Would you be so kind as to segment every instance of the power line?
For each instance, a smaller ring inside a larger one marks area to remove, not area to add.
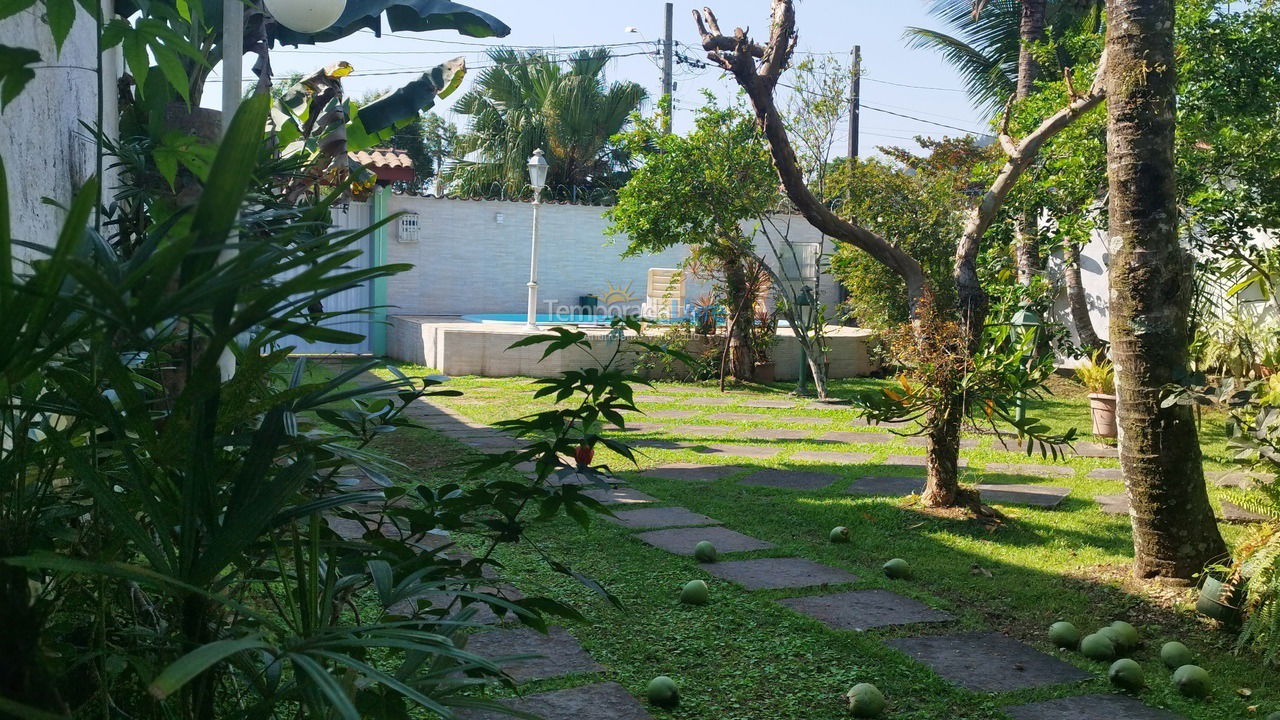
[[[514,65],[541,65],[562,64],[568,61],[562,58],[525,58],[516,61],[491,64],[467,65],[466,69],[469,71],[490,69]],[[393,70],[382,70],[366,71],[353,73],[351,77],[357,78],[366,77],[420,74],[431,71],[435,67],[425,67],[421,68],[408,68]],[[653,51],[617,54],[612,55],[610,59],[654,55]],[[247,76],[242,78],[242,82],[255,82],[258,78],[254,76]],[[223,78],[215,76],[210,78],[207,82],[221,82]]]
[[[864,75],[864,79],[876,83],[900,87],[936,91],[956,92],[961,93],[967,93],[968,91],[962,89],[948,88],[929,86],[917,85],[877,79],[870,77]]]
[[[866,109],[923,123],[976,135],[989,135],[989,133],[968,129],[957,126],[937,122],[910,115],[863,104],[862,107]]]

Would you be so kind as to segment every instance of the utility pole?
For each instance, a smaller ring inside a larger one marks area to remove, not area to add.
[[[663,63],[662,86],[664,113],[663,128],[668,135],[672,129],[673,101],[672,97],[673,89],[673,24],[674,10],[672,2],[666,2],[665,7],[665,33],[663,47]]]
[[[849,113],[850,117],[850,122],[848,144],[848,159],[855,160],[859,155],[860,115],[860,91],[861,57],[860,46],[855,46],[852,53],[853,57]]]

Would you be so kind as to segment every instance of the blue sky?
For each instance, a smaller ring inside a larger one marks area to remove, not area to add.
[[[277,77],[296,71],[308,72],[338,60],[348,60],[357,70],[347,81],[348,95],[357,97],[406,82],[419,70],[456,56],[465,56],[472,67],[485,64],[484,47],[491,44],[564,47],[584,45],[634,43],[613,48],[618,57],[610,70],[610,79],[629,79],[646,85],[655,99],[660,91],[659,59],[651,55],[662,35],[664,0],[465,0],[468,4],[498,16],[512,27],[511,35],[502,39],[472,39],[448,31],[379,38],[364,32],[335,43],[299,49],[277,48],[272,55]],[[864,156],[880,144],[915,146],[909,139],[916,135],[941,136],[962,133],[921,120],[972,130],[983,130],[987,124],[971,107],[957,75],[933,52],[908,49],[901,36],[905,27],[913,25],[938,28],[939,24],[925,13],[926,0],[798,0],[797,9],[800,53],[837,53],[845,60],[853,45],[861,44],[864,68],[862,125]],[[691,14],[693,8],[711,4],[726,32],[736,26],[748,27],[756,38],[767,32],[769,1],[765,0],[675,1],[675,37],[682,53],[704,60]],[[701,69],[677,65],[676,131],[687,129],[705,87],[723,98],[736,91],[736,85],[716,67]],[[437,105],[437,110],[464,128],[466,118],[451,111],[452,101],[466,90],[466,83],[458,93]],[[637,26],[641,35],[624,32],[627,26]],[[913,116],[920,120],[913,120],[870,108]],[[216,102],[219,93],[206,94]]]

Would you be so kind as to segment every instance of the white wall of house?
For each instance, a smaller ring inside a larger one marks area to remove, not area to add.
[[[456,315],[490,313],[525,313],[532,227],[532,207],[528,202],[482,201],[413,196],[391,196],[388,205],[389,213],[405,212],[418,214],[417,239],[406,243],[396,223],[389,229],[386,262],[412,264],[414,269],[387,279],[387,298],[391,315]],[[603,301],[611,290],[629,290],[638,305],[645,297],[648,269],[657,267],[676,268],[688,257],[688,248],[678,247],[656,254],[623,258],[627,238],[606,236],[605,208],[594,206],[543,204],[540,211],[539,252],[539,314],[549,313],[547,304],[577,306],[579,296],[595,294]],[[824,238],[800,217],[779,217],[778,226],[788,228],[790,240],[797,243],[822,242]],[[825,276],[821,283],[822,301],[834,305],[838,292],[835,282]],[[706,284],[688,279],[686,295],[690,301],[706,290]]]
[[[32,48],[42,55],[35,77],[0,116],[0,153],[7,171],[13,236],[24,241],[52,244],[62,223],[63,211],[41,201],[46,197],[65,205],[96,170],[96,147],[81,123],[97,123],[97,41],[94,21],[76,4],[77,18],[59,56],[42,13],[43,5],[39,4],[0,22],[0,45]],[[20,247],[15,248],[19,261],[31,252]]]

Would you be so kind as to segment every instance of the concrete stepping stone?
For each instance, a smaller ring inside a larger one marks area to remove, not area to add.
[[[769,400],[756,400],[743,403],[743,407],[767,409],[790,409],[795,407],[795,401]]]
[[[792,454],[791,459],[803,461],[833,464],[860,464],[869,463],[875,455],[868,453],[849,453],[822,451],[801,451]]]
[[[655,432],[664,430],[666,426],[660,423],[646,422],[628,422],[625,427],[619,428],[612,428],[612,432]]]
[[[914,455],[889,455],[882,464],[893,466],[920,467],[926,467],[927,463],[926,456],[922,455],[918,456]],[[958,467],[968,467],[968,460],[964,458],[960,458],[957,463]]]
[[[833,629],[862,631],[873,628],[928,623],[950,622],[953,618],[950,614],[933,609],[910,598],[886,590],[875,589],[853,591],[835,594],[783,599],[777,602],[795,611],[813,617]]]
[[[892,441],[893,436],[880,433],[868,433],[852,431],[832,431],[819,436],[820,441],[832,443],[867,444],[878,444]]]
[[[614,517],[603,516],[605,520],[630,529],[647,529],[688,526],[717,525],[721,522],[681,507],[664,507],[662,508],[644,508],[617,512]]]
[[[1069,478],[1074,476],[1074,470],[1069,467],[1020,463],[988,463],[985,468],[985,472],[1012,475],[1023,475],[1047,477]]]
[[[796,588],[857,582],[857,576],[843,570],[801,558],[766,558],[724,562],[705,565],[704,569],[713,576],[736,583],[749,590]]]
[[[1127,515],[1130,509],[1130,505],[1127,493],[1103,495],[1095,496],[1094,500],[1101,506],[1101,510],[1106,514],[1115,515]]]
[[[719,444],[708,444],[698,451],[704,454],[717,454],[732,457],[760,459],[765,459],[774,457],[781,452],[781,448],[743,445]]]
[[[928,438],[924,436],[909,436],[902,439],[907,445],[921,447],[928,447]],[[959,448],[964,449],[972,449],[978,447],[980,440],[972,438],[961,438],[959,442]]]
[[[892,476],[867,476],[858,479],[855,483],[844,492],[849,494],[875,496],[885,496],[904,497],[910,495],[923,493],[927,481],[922,477]]]
[[[796,490],[815,490],[827,487],[837,481],[841,476],[833,474],[802,471],[770,469],[757,471],[739,481],[744,485]]]
[[[651,389],[657,392],[663,393],[682,394],[690,394],[704,391],[706,388],[679,386],[658,386]]]
[[[638,539],[660,549],[682,556],[692,556],[696,544],[704,540],[711,542],[720,553],[743,552],[776,548],[773,543],[761,540],[718,526],[709,526],[700,528],[676,528],[650,531],[633,535]]]
[[[610,489],[592,489],[582,493],[606,506],[621,505],[629,505],[656,502],[656,498],[631,488],[614,488]]]
[[[689,442],[677,441],[665,439],[652,439],[648,440],[637,440],[626,443],[633,448],[641,448],[671,450],[689,449],[695,447],[695,444]]]
[[[1118,468],[1101,468],[1093,470],[1088,473],[1087,478],[1092,479],[1112,481],[1123,481],[1123,471]]]
[[[957,635],[890,639],[887,644],[929,667],[949,682],[975,692],[1002,692],[1085,681],[1092,678],[1091,674],[1012,638],[998,633],[969,633]]]
[[[684,404],[698,406],[722,406],[733,405],[737,401],[733,398],[723,397],[695,397],[682,400]]]
[[[1240,489],[1248,489],[1256,480],[1267,480],[1267,476],[1242,469],[1232,469],[1224,471],[1214,471],[1205,474],[1207,479],[1220,487],[1228,487]]]
[[[1248,510],[1234,503],[1226,501],[1221,501],[1221,519],[1227,522],[1236,523],[1256,523],[1269,521],[1268,517]]]
[[[503,670],[519,683],[558,677],[574,674],[599,672],[605,670],[603,666],[595,662],[574,637],[562,628],[551,627],[547,635],[529,628],[497,630],[472,634],[467,637],[466,651],[494,661],[501,657],[520,656],[539,656],[501,664]]]
[[[668,428],[667,432],[674,435],[680,435],[696,437],[718,437],[732,434],[737,431],[737,428],[722,426],[692,425],[681,425]]]
[[[633,399],[636,404],[663,404],[675,402],[676,398],[654,395],[637,395]]]
[[[722,412],[709,415],[708,418],[712,420],[724,422],[757,422],[776,419],[766,415],[750,413],[740,413]]]
[[[1153,708],[1130,696],[1113,694],[1076,696],[1004,708],[1003,712],[1016,720],[1183,720],[1183,716],[1161,709]]]
[[[700,413],[696,411],[665,411],[646,412],[644,416],[651,419],[667,420],[684,419],[690,419],[698,416]]]
[[[771,418],[771,420],[792,425],[828,425],[835,421],[829,418],[805,416],[781,416]]]
[[[1093,458],[1118,458],[1118,448],[1114,446],[1101,443],[1084,441],[1075,443],[1073,448],[1074,454],[1080,457]]]
[[[639,473],[644,477],[700,482],[712,482],[737,473],[743,472],[747,469],[739,466],[713,465],[708,465],[692,463],[673,463]]]
[[[803,440],[807,438],[812,434],[812,430],[800,429],[781,429],[770,428],[766,429],[752,429],[745,431],[744,435],[752,439],[769,440]]]
[[[531,714],[544,720],[652,720],[652,717],[636,699],[620,685],[613,683],[601,683],[582,687],[537,694],[518,699],[502,701],[503,704],[517,711]],[[507,720],[510,715],[481,711],[460,711],[457,715],[465,720]]]
[[[609,485],[621,485],[624,481],[619,478],[608,475],[602,475],[597,478],[576,472],[567,472],[563,469],[554,472],[546,479],[546,486],[557,487],[569,485],[595,487],[600,490],[598,479]]]
[[[980,491],[982,500],[990,503],[1028,505],[1050,508],[1058,507],[1070,494],[1070,489],[1066,488],[1019,484],[979,484],[976,488]]]

